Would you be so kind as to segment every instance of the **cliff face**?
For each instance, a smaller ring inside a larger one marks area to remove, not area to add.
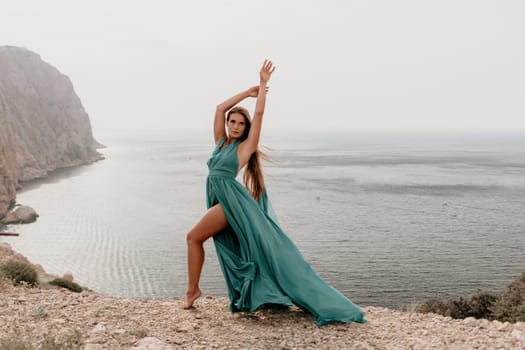
[[[60,168],[89,163],[100,159],[100,154],[96,151],[97,143],[93,138],[89,118],[73,88],[71,81],[52,66],[41,60],[40,56],[26,49],[0,45],[0,219],[4,216],[9,205],[14,203],[18,182],[45,176],[50,171]]]

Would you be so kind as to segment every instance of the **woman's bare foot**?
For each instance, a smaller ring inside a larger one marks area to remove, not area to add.
[[[197,290],[192,293],[186,293],[186,300],[183,306],[184,309],[189,309],[193,307],[193,303],[200,297],[202,293],[200,290]]]

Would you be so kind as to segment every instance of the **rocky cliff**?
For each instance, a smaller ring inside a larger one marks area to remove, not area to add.
[[[92,162],[100,159],[100,155],[96,150],[98,143],[94,140],[89,118],[76,94],[70,79],[55,68],[42,60],[40,56],[26,49],[8,46],[0,46],[0,219],[5,215],[8,207],[14,203],[18,182],[46,176],[50,171],[60,168],[69,167]]]

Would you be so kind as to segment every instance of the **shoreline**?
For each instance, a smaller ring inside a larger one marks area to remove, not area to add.
[[[81,172],[88,166],[92,165],[97,162],[104,160],[102,157],[101,159],[88,163],[69,166],[55,169],[51,171],[45,176],[35,178],[28,180],[18,182],[20,187],[16,192],[18,196],[18,194],[33,190],[43,185],[57,182],[61,180],[70,178]]]
[[[437,315],[398,311],[380,307],[362,307],[369,322],[364,324],[352,323],[336,323],[318,327],[312,316],[295,307],[288,310],[263,310],[253,313],[230,314],[228,310],[228,298],[204,296],[197,300],[195,309],[182,310],[183,299],[146,299],[113,297],[87,290],[77,294],[65,289],[15,286],[5,280],[0,282],[0,345],[7,340],[25,342],[35,347],[46,339],[52,338],[57,342],[75,341],[79,349],[147,349],[147,343],[154,349],[263,349],[270,348],[293,349],[441,349],[445,348],[464,349],[517,349],[525,347],[525,321],[514,324],[468,318],[463,321]],[[11,249],[10,253],[3,248],[0,261],[10,254],[26,259]]]

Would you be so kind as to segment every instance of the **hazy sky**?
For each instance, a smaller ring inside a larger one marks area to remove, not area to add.
[[[235,1],[162,1],[98,0],[84,1],[60,0],[0,1],[0,44],[26,47],[70,77],[90,117],[95,131],[110,128],[186,128],[211,127],[215,105],[224,99],[258,82],[258,70],[265,57],[271,58],[278,67],[272,79],[265,123],[266,127],[353,128],[525,129],[525,1],[521,0],[358,1],[287,1],[283,0]],[[253,108],[252,101],[243,104]]]

